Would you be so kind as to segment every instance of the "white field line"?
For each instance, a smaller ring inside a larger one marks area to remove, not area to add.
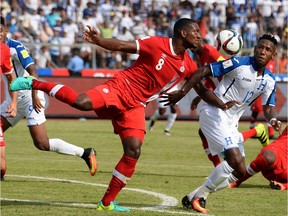
[[[163,201],[160,205],[148,207],[137,208],[133,207],[128,207],[134,210],[149,211],[163,213],[182,215],[204,215],[194,212],[175,211],[165,210],[168,208],[173,207],[177,205],[178,201],[176,198],[163,194],[146,190],[134,188],[123,188],[123,190],[127,190],[154,196],[155,197],[159,198]],[[49,202],[37,200],[12,199],[6,198],[2,198],[1,196],[0,200],[5,201],[17,202],[32,203],[51,205],[65,206],[78,207],[83,207],[96,208],[96,204],[73,203],[57,202]],[[101,187],[107,187],[107,185],[103,184],[99,184],[80,181],[74,180],[55,178],[36,176],[13,175],[6,175],[8,176],[18,178],[35,179],[48,180],[50,181],[65,182],[69,183],[87,185]],[[211,215],[205,214],[208,216],[213,216]]]

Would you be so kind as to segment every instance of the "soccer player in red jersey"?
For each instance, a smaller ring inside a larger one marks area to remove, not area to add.
[[[160,37],[156,36],[152,37],[147,37],[133,41],[125,41],[114,39],[101,38],[99,32],[89,26],[84,32],[83,38],[87,41],[109,50],[140,54],[138,58],[133,65],[120,72],[103,84],[81,94],[77,93],[69,87],[52,83],[42,82],[32,78],[17,78],[10,88],[14,90],[27,89],[31,88],[41,90],[61,101],[81,110],[87,111],[94,110],[98,117],[111,119],[114,129],[114,133],[119,135],[122,142],[124,153],[122,157],[114,169],[111,181],[108,188],[101,201],[97,206],[97,210],[124,211],[129,211],[129,208],[120,207],[114,201],[116,197],[121,190],[125,186],[132,176],[141,153],[141,148],[146,130],[145,127],[145,108],[147,103],[157,98],[184,79],[188,79],[197,68],[196,64],[191,58],[186,50],[195,47],[202,39],[199,27],[193,20],[184,18],[178,20],[174,26],[174,34],[173,38]],[[210,91],[202,91],[206,99],[222,109],[226,109],[230,107],[230,102],[225,104],[220,100]]]
[[[210,45],[205,43],[201,43],[195,48],[190,49],[195,54],[194,58],[198,65],[200,67],[217,61],[221,61],[226,59],[229,57],[224,56],[214,47]],[[256,136],[260,141],[263,146],[269,145],[269,140],[267,134],[265,130],[264,125],[261,124],[252,129],[239,133],[239,141],[242,143],[249,138]],[[217,155],[212,155],[210,152],[207,140],[201,130],[200,128],[198,132],[201,139],[203,147],[209,159],[215,167],[221,163],[220,157]],[[213,91],[221,80],[221,77],[217,77],[215,78],[211,77],[207,77],[204,81],[205,87]],[[198,95],[191,101],[191,110],[197,109],[197,106],[201,99]],[[242,148],[243,154],[244,157],[244,148]],[[261,105],[262,108],[262,104]]]
[[[9,47],[5,44],[1,42],[0,41],[1,64],[0,62],[1,66],[0,71],[1,69],[0,82],[1,82],[2,73],[5,75],[10,86],[11,83],[16,77],[13,71],[11,56]],[[6,155],[4,135],[3,135],[1,119],[0,120],[0,127],[1,125],[0,132],[0,141],[1,161],[1,181],[4,180],[4,176],[6,172]],[[11,96],[11,101],[9,107],[8,105],[8,110],[6,110],[6,114],[7,113],[9,117],[15,117],[17,112],[17,92],[13,92],[9,91],[9,92]]]
[[[249,166],[247,166],[245,176],[237,181],[230,184],[229,187],[238,187],[241,183],[245,181],[252,176],[259,172],[261,172],[266,179],[270,181],[270,187],[273,189],[284,190],[288,190],[288,180],[287,163],[288,159],[287,150],[287,146],[288,142],[287,138],[288,134],[288,127],[286,127],[280,136],[273,142],[267,146],[262,149],[255,159],[251,162]]]

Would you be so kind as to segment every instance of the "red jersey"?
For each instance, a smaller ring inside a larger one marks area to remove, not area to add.
[[[165,92],[185,78],[189,77],[198,67],[186,51],[183,55],[176,55],[173,49],[171,38],[167,38],[155,36],[153,37],[147,37],[137,40],[138,52],[139,56],[132,66],[122,71],[114,76],[111,81],[106,82],[109,86],[113,79],[121,80],[125,83],[127,91],[125,91],[125,101],[129,100],[135,105],[144,104],[155,99],[160,95]]]
[[[262,155],[263,151],[267,150],[271,151],[275,154],[276,158],[274,164],[268,168],[264,169],[261,170],[262,174],[265,178],[269,180],[273,180],[282,183],[286,183],[288,182],[287,178],[288,178],[287,168],[288,154],[287,142],[287,137],[288,127],[286,127],[283,132],[281,136],[276,140],[270,144],[264,147],[258,155],[257,157],[260,155]],[[256,171],[258,170],[257,166],[253,165],[253,163],[256,164],[258,163],[256,161],[252,161],[250,165],[252,169]]]
[[[10,51],[9,47],[5,44],[1,42],[0,41],[0,46],[1,52],[0,50],[1,55],[1,59],[0,66],[1,64],[0,70],[1,70],[0,72],[6,74],[12,73],[12,69],[13,69],[11,57]]]

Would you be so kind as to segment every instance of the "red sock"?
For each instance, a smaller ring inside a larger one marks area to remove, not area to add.
[[[269,137],[273,137],[274,135],[274,128],[270,125],[268,125],[268,131]]]
[[[32,84],[32,88],[35,89],[40,90],[57,99],[63,102],[72,106],[78,96],[78,94],[71,88],[69,86],[61,85],[53,83],[44,82],[34,79]]]
[[[248,138],[255,137],[257,133],[257,132],[255,128],[251,128],[253,129],[250,129],[246,131],[241,132],[243,136],[244,140],[244,143]]]
[[[120,160],[118,164],[116,166],[113,172],[113,175],[107,190],[103,198],[102,199],[102,203],[106,206],[110,205],[110,202],[115,200],[116,197],[120,191],[120,190],[126,186],[128,180],[130,180],[130,179],[133,174],[138,160],[130,157],[124,156],[120,159]]]

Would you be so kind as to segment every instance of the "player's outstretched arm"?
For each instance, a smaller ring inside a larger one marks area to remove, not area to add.
[[[196,92],[204,101],[213,106],[220,108],[220,109],[225,110],[229,109],[236,104],[241,104],[241,102],[235,101],[230,101],[226,103],[225,103],[220,99],[210,90],[205,87],[202,83],[203,82],[198,82],[200,83],[196,84],[194,88]]]
[[[197,83],[199,83],[202,78],[207,76],[211,76],[212,75],[211,70],[209,66],[205,66],[203,67],[198,69],[193,73],[180,90],[169,93],[166,93],[161,96],[161,98],[164,98],[159,102],[163,102],[166,105],[175,104],[183,98]]]
[[[110,38],[102,38],[100,32],[97,31],[97,29],[93,28],[92,27],[88,25],[86,29],[84,30],[83,34],[83,38],[88,42],[99,46],[105,49],[113,51],[120,51],[130,53],[136,53],[137,51],[137,45],[135,41],[126,41]]]

